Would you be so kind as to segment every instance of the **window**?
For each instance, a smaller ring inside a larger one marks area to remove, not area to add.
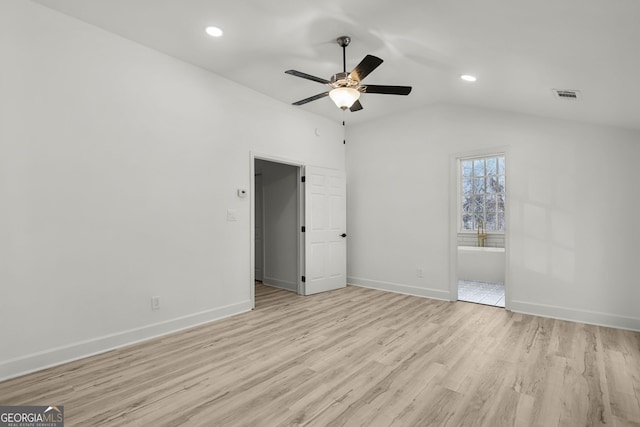
[[[486,232],[503,232],[505,228],[504,214],[505,210],[505,158],[503,154],[483,157],[460,159],[460,196],[460,207],[461,231],[474,231],[478,229],[478,223],[483,222]]]

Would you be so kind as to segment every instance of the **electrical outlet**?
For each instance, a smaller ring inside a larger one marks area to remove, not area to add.
[[[423,270],[421,269],[417,269],[416,273],[418,278],[422,278],[424,277]]]
[[[153,296],[155,297],[151,297],[151,308],[152,310],[156,310],[160,308],[160,297],[158,296]]]

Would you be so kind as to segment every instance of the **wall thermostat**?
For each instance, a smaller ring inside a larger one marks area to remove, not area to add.
[[[245,198],[247,195],[247,190],[245,189],[238,189],[237,192],[238,197],[243,198]]]

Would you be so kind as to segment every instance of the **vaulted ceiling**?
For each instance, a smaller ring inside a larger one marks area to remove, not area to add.
[[[360,98],[365,110],[354,112],[342,112],[327,98],[298,107],[337,121],[362,122],[436,103],[461,104],[640,129],[640,83],[637,76],[640,66],[640,1],[636,0],[366,0],[335,1],[289,0],[33,0],[41,4],[177,58],[204,68],[285,103],[290,103],[327,90],[322,84],[283,74],[286,69],[294,69],[324,78],[342,70],[342,52],[334,39],[345,34],[353,39],[347,50],[347,68],[352,69],[367,53],[381,57],[385,62],[365,79],[366,83],[414,86],[409,97],[365,94]],[[552,89],[581,90],[582,99],[574,101],[553,97]],[[211,38],[203,30],[212,24],[224,30],[224,37]],[[470,84],[459,79],[460,74],[474,74],[478,81]]]

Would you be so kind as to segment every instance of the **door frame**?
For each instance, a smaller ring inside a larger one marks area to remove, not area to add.
[[[261,279],[257,279],[254,275],[254,280],[259,280],[264,281],[264,245],[264,215],[264,194],[262,180],[262,171],[258,170],[254,170],[254,189],[252,192],[253,198],[252,198],[254,205],[252,212],[254,213],[254,232],[253,236],[254,242],[254,255],[255,255],[257,247],[256,240],[256,232],[255,234],[256,226],[255,227],[256,219],[256,212],[260,213],[262,224],[262,230],[260,234],[261,249],[262,259],[260,263],[261,265]],[[259,193],[260,189],[262,199],[260,208],[259,210],[256,202],[256,198]],[[260,177],[261,185],[259,189],[255,186],[258,177]],[[256,264],[255,266],[257,260],[254,256],[254,274],[256,273]]]
[[[463,158],[474,157],[480,157],[498,153],[503,153],[505,158],[505,178],[506,182],[505,195],[505,230],[504,234],[505,248],[505,309],[509,311],[511,304],[511,298],[509,284],[511,280],[510,273],[510,244],[509,240],[510,226],[510,220],[509,216],[510,206],[510,201],[509,191],[511,179],[511,174],[509,164],[509,148],[506,146],[496,146],[479,149],[455,153],[450,155],[449,200],[449,229],[450,233],[449,246],[449,287],[450,301],[454,302],[458,300],[458,210],[458,200],[459,196],[458,181],[460,172],[459,169],[459,160]]]
[[[255,160],[261,160],[297,167],[297,225],[298,235],[296,251],[297,253],[297,294],[304,295],[305,291],[302,279],[305,259],[304,254],[304,233],[301,232],[301,228],[304,222],[304,188],[301,181],[304,171],[305,164],[300,161],[267,154],[250,151],[250,258],[250,298],[252,310],[255,306],[255,182],[254,178],[255,174]],[[264,264],[263,266],[263,275],[264,273]]]

